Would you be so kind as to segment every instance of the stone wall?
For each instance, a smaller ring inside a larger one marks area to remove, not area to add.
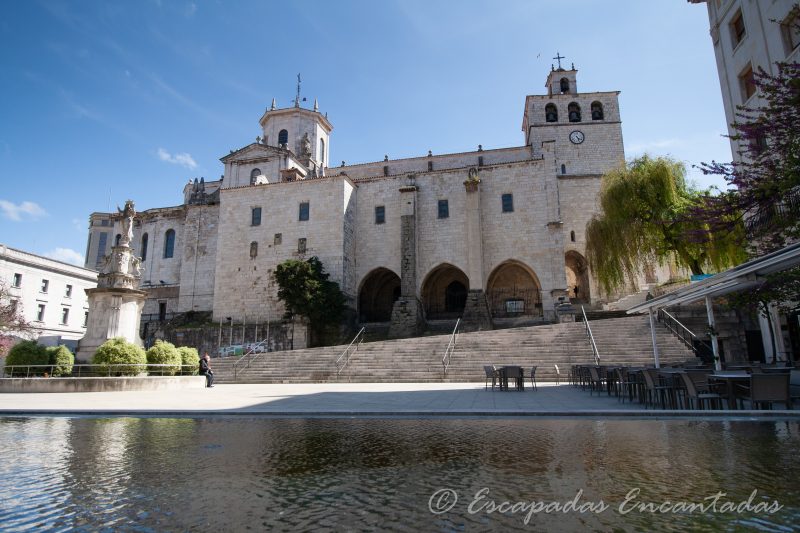
[[[214,291],[214,279],[216,266],[219,205],[189,205],[186,210],[185,226],[182,253],[179,299],[177,307],[177,312],[198,311],[209,311],[213,309]]]

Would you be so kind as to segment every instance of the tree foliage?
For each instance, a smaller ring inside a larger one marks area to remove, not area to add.
[[[603,176],[600,198],[601,214],[592,218],[586,227],[587,258],[593,271],[606,291],[611,291],[624,285],[626,280],[632,280],[648,266],[674,259],[678,265],[688,268],[695,274],[702,274],[707,269],[722,269],[743,259],[743,251],[738,244],[737,230],[716,232],[705,222],[687,217],[688,213],[700,203],[702,194],[686,184],[684,164],[665,157],[653,158],[645,155]]]
[[[14,342],[11,342],[13,337],[24,337],[39,331],[33,325],[24,318],[22,311],[17,301],[12,300],[8,285],[5,281],[0,280],[0,356],[5,355],[7,349]]]
[[[317,257],[312,257],[306,261],[294,260],[287,260],[277,266],[273,277],[278,285],[278,297],[284,303],[288,316],[299,315],[307,318],[312,329],[320,331],[329,326],[336,325],[341,321],[345,306],[345,297],[337,283],[329,280],[329,274],[325,272],[323,265]]]

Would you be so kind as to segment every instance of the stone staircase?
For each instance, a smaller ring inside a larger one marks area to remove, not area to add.
[[[244,361],[239,364],[238,376],[234,377],[235,358],[217,359],[212,362],[219,383],[301,383],[324,382],[411,382],[482,381],[484,377],[483,364],[531,366],[537,365],[537,380],[556,380],[555,364],[559,366],[560,378],[564,381],[572,364],[588,364],[594,362],[584,323],[559,324],[467,333],[459,333],[447,373],[443,374],[442,359],[451,335],[440,335],[376,342],[362,343],[340,375],[336,374],[335,361],[347,346],[339,346],[260,354],[255,356],[249,368],[245,369]],[[652,364],[652,346],[648,320],[645,315],[590,322],[599,351],[601,364]],[[657,340],[662,363],[679,362],[690,358],[694,355],[664,328],[658,327]]]

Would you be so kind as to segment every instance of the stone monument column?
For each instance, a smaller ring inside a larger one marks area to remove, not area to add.
[[[86,334],[79,342],[77,352],[77,361],[89,361],[99,346],[110,338],[123,337],[129,342],[142,346],[139,330],[141,315],[147,293],[137,289],[141,276],[141,260],[133,254],[130,244],[133,238],[133,220],[136,214],[133,201],[128,200],[120,214],[122,218],[122,230],[119,245],[113,246],[110,254],[104,257],[97,288],[87,290],[89,311]]]
[[[481,197],[480,190],[481,181],[478,174],[478,169],[473,167],[468,171],[468,178],[464,183],[466,194],[466,223],[467,265],[467,274],[469,281],[469,288],[462,319],[463,329],[468,331],[492,329],[492,325],[485,294],[483,288],[483,262],[482,229],[480,202]]]
[[[409,184],[400,188],[401,202],[401,296],[393,305],[389,334],[389,338],[399,338],[417,336],[423,331],[424,321],[421,304],[416,293],[416,265],[417,261],[416,238],[416,196],[417,188],[412,177]]]

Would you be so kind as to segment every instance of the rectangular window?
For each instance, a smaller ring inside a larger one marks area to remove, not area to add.
[[[38,304],[37,313],[37,321],[42,322],[44,321],[45,313],[45,305],[43,304]]]
[[[62,312],[61,323],[62,325],[66,325],[68,324],[69,314],[69,308],[62,308]]]
[[[251,225],[254,226],[259,226],[261,223],[261,208],[259,207],[254,207],[256,208],[252,208],[251,219]]]
[[[502,212],[514,212],[513,203],[513,194],[502,194]]]
[[[21,286],[22,274],[20,273],[15,273],[13,276],[13,281],[12,286],[18,288]]]
[[[305,238],[299,238],[298,241],[298,253],[303,254],[306,252],[307,243],[307,239]]]
[[[786,20],[781,24],[781,28],[785,45],[787,57],[800,45],[800,7],[795,6],[790,13]]]
[[[309,204],[308,202],[304,202],[299,204],[299,220],[302,221],[308,221],[309,219]]]
[[[449,210],[448,199],[438,200],[438,219],[449,218]]]
[[[100,224],[101,226],[105,226],[104,227],[109,225],[109,220],[105,219],[102,219]]]
[[[107,232],[101,232],[99,235],[99,239],[97,252],[96,259],[96,264],[100,264],[102,260],[105,255],[105,250],[107,242],[108,234]]]
[[[276,233],[274,236],[274,245],[281,245],[282,243],[282,234],[280,233]]]
[[[742,96],[742,103],[746,102],[756,91],[756,89],[753,72],[752,65],[748,64],[748,66],[738,75]]]
[[[525,308],[524,304],[524,300],[518,299],[511,299],[505,301],[506,307],[506,312],[509,314],[521,314],[524,312]]]
[[[90,232],[87,241],[87,246],[85,256],[85,262],[88,266],[89,259],[89,255],[91,246],[91,239],[92,235]]]
[[[375,224],[384,224],[385,220],[385,206],[376,206],[375,209]]]
[[[41,288],[41,292],[43,293],[47,293],[48,291],[49,285],[49,281],[45,279],[42,279]]]
[[[165,302],[159,302],[159,321],[163,323],[166,319],[167,309],[167,303]]]
[[[85,310],[84,315],[83,323],[82,325],[84,328],[87,327],[88,322],[88,318],[89,312]]]
[[[741,41],[746,37],[746,31],[741,10],[738,10],[731,20],[729,25],[732,43],[732,47],[736,48]]]
[[[73,287],[72,285],[68,284],[67,283],[65,293],[65,297],[70,298],[71,298]]]

